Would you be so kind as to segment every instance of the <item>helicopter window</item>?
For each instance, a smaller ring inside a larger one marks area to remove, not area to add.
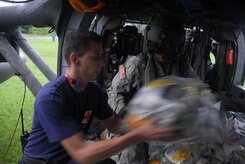
[[[216,62],[216,54],[218,42],[217,42],[213,39],[211,38],[212,41],[211,46],[211,50],[209,56],[210,61],[213,66]]]
[[[210,55],[209,55],[211,63],[214,64],[215,64],[216,61],[215,58],[214,54],[211,52],[210,51]]]
[[[125,23],[124,27],[125,26],[127,26],[128,25],[137,27],[138,31],[138,33],[142,33],[143,34],[147,25],[146,24],[132,23]]]
[[[243,80],[243,87],[245,90],[245,69],[244,67],[243,78],[242,82]]]

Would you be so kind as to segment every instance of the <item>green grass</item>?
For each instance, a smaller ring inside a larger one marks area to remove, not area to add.
[[[12,164],[10,163],[16,164],[21,156],[21,145],[20,141],[21,129],[21,122],[19,122],[18,126],[8,153],[6,157],[6,155],[18,119],[23,97],[24,93],[24,84],[18,77],[14,76],[8,80],[0,84],[0,103],[1,101],[0,108],[0,163],[3,164]],[[58,43],[56,40],[53,44],[50,37],[44,39],[28,39],[28,41],[55,73],[57,72],[57,53]],[[33,110],[33,105],[35,98],[31,91],[27,88],[26,96],[23,108],[25,129],[26,130],[30,131],[31,127]],[[26,63],[30,70],[31,70],[41,83],[42,85],[48,82],[47,78],[43,75],[26,55]]]

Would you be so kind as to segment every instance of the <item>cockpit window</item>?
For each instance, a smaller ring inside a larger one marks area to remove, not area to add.
[[[145,31],[146,24],[132,23],[125,23],[124,27],[125,26],[129,25],[137,27],[139,33],[145,34],[144,33],[144,29]]]

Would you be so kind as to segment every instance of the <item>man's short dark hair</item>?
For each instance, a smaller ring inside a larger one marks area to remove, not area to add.
[[[100,43],[102,42],[102,37],[96,33],[91,31],[84,32],[80,30],[70,32],[66,37],[65,40],[63,47],[63,51],[64,57],[68,65],[70,65],[70,62],[69,57],[71,53],[75,53],[79,56],[83,56],[89,49],[90,48],[90,44],[92,41]]]

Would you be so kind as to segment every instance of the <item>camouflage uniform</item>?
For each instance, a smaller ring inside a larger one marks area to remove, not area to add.
[[[125,62],[124,66],[126,69],[126,78],[119,80],[119,73],[117,73],[113,79],[112,84],[112,86],[107,90],[108,92],[108,102],[109,104],[116,113],[122,118],[125,110],[125,107],[130,99],[131,99],[133,95],[137,90],[137,89],[143,85],[143,78],[142,80],[144,69],[145,71],[145,60],[144,62],[143,57],[141,54],[136,56],[132,56]],[[147,158],[146,160],[145,154],[149,154],[145,152],[145,143],[139,143],[141,144],[133,145],[131,146],[119,153],[111,157],[113,159],[120,162],[120,164],[142,164],[147,163]],[[110,134],[109,135],[106,139],[110,139],[117,136],[118,135]]]
[[[137,89],[143,85],[143,81],[142,76],[143,76],[143,72],[145,69],[145,63],[142,55],[136,55],[138,56],[133,56],[128,59],[125,63],[124,66],[126,69],[126,78],[121,80],[119,80],[119,73],[116,74],[112,81],[112,84],[110,88],[108,88],[108,102],[111,107],[116,113],[120,115],[122,111],[127,104],[128,103],[128,99],[130,100],[133,94],[132,91],[137,91]],[[125,95],[129,96],[129,98],[125,99]]]

